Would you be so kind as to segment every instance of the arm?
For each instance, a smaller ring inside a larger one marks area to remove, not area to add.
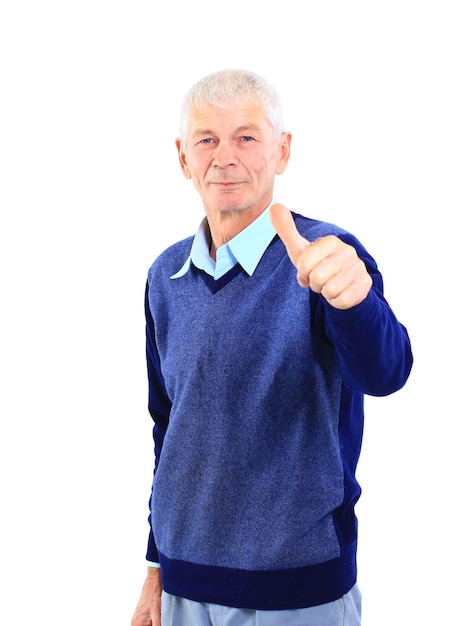
[[[351,309],[345,310],[338,310],[325,303],[325,323],[326,333],[335,347],[343,382],[349,390],[375,396],[389,395],[403,387],[411,371],[413,360],[410,342],[406,328],[397,320],[393,312],[374,283],[366,299]]]
[[[302,287],[309,287],[314,294],[320,294],[325,310],[325,328],[336,349],[343,381],[349,389],[367,394],[382,396],[393,392],[404,386],[412,366],[412,354],[407,330],[400,324],[383,296],[382,279],[374,261],[354,238],[349,238],[347,242],[333,235],[322,237],[313,242],[308,241],[297,231],[291,212],[282,205],[272,205],[271,216],[274,227],[286,247],[288,255],[297,269],[297,280]]]
[[[154,475],[157,468],[165,435],[168,425],[171,403],[166,391],[163,377],[161,371],[160,359],[155,339],[155,323],[150,309],[149,300],[149,286],[147,282],[145,297],[146,337],[146,356],[148,380],[148,410],[154,422],[153,430],[154,450],[155,461],[154,468]],[[146,555],[147,561],[159,563],[159,557],[151,527]],[[149,524],[151,519],[149,514]]]
[[[154,422],[153,431],[155,459],[154,474],[157,467],[165,434],[168,424],[171,403],[166,393],[163,377],[161,373],[160,361],[155,339],[154,320],[150,309],[148,296],[149,288],[147,283],[145,299],[146,333],[146,355],[149,389],[148,408]],[[161,603],[162,585],[160,568],[150,566],[144,583],[139,601],[131,622],[132,626],[161,626]],[[147,561],[159,563],[159,556],[151,526],[150,530],[146,555]],[[149,514],[149,524],[152,518]]]

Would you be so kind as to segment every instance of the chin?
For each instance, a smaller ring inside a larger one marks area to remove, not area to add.
[[[211,206],[214,206],[215,210],[220,212],[233,211],[242,211],[248,208],[249,204],[238,200],[226,199],[222,199],[211,204]]]

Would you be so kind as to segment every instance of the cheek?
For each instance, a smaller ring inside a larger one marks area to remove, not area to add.
[[[245,168],[255,177],[260,179],[268,176],[268,173],[271,168],[271,164],[269,160],[265,157],[261,155],[260,156],[256,156],[250,157],[243,161],[242,162]]]
[[[201,158],[194,157],[189,160],[188,164],[191,176],[194,179],[200,179],[204,177],[209,168],[208,158]]]
[[[259,178],[266,180],[272,179],[275,175],[275,170],[276,166],[275,159],[268,157],[270,158],[265,158],[261,161],[259,169]]]

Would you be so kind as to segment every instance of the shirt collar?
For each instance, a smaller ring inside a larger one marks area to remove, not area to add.
[[[247,227],[228,242],[221,247],[226,254],[217,256],[223,256],[226,260],[228,270],[238,262],[250,277],[254,272],[266,249],[274,237],[276,232],[270,220],[269,207]],[[188,272],[192,263],[196,267],[205,271],[216,278],[217,267],[215,261],[209,256],[210,237],[207,218],[204,218],[195,234],[189,256],[180,270],[170,277],[174,279],[182,277]]]

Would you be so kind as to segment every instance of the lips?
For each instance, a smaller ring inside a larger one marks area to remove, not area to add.
[[[224,187],[222,188],[231,187],[237,186],[243,183],[241,182],[243,181],[211,181],[210,185],[211,184],[218,187]]]

